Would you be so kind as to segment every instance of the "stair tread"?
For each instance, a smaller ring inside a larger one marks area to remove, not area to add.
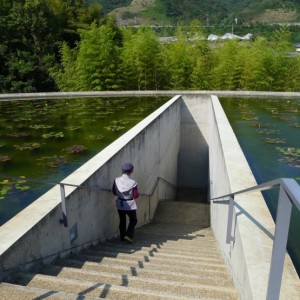
[[[85,254],[89,254],[99,256],[104,256],[120,258],[124,257],[125,258],[144,258],[146,257],[155,258],[159,260],[164,260],[175,261],[180,259],[182,260],[194,262],[209,262],[218,264],[222,264],[224,263],[221,257],[216,254],[214,257],[202,256],[190,255],[176,254],[160,252],[151,250],[147,251],[125,251],[121,249],[107,248],[98,248],[94,247],[82,252]]]
[[[126,257],[109,257],[104,255],[102,256],[98,255],[84,254],[80,254],[75,256],[78,259],[96,262],[100,263],[105,262],[113,262],[117,264],[121,263],[128,264],[136,264],[138,265],[142,263],[144,266],[148,266],[150,262],[151,265],[166,266],[174,266],[174,261],[165,260],[163,259],[159,259],[147,256],[141,257],[138,259],[135,257],[130,256]],[[226,270],[224,263],[211,263],[207,261],[197,262],[177,261],[175,265],[185,267],[191,269],[196,269],[201,267],[204,268],[213,268],[217,270]]]
[[[119,251],[122,253],[131,253],[135,252],[140,253],[154,253],[154,254],[158,253],[162,256],[185,256],[187,257],[192,255],[195,256],[199,256],[207,258],[218,259],[222,258],[218,250],[211,251],[214,250],[210,248],[208,249],[199,249],[196,251],[193,249],[183,248],[166,247],[158,245],[144,246],[142,245],[122,243],[118,240],[118,241],[101,244],[94,246],[95,249],[108,249],[106,250],[112,249],[115,251]]]
[[[229,278],[228,272],[223,270],[217,270],[210,268],[198,268],[194,269],[183,267],[159,265],[154,265],[154,266],[150,264],[145,266],[143,263],[139,262],[137,264],[131,263],[126,263],[120,262],[117,264],[112,261],[98,263],[96,262],[75,260],[73,259],[66,259],[62,260],[56,260],[55,264],[61,266],[68,266],[76,268],[81,268],[93,270],[114,270],[114,272],[124,272],[130,269],[130,272],[138,273],[145,272],[143,273],[150,272],[155,274],[159,274],[160,272],[170,274],[170,273],[181,276],[211,276],[225,278]]]
[[[46,298],[49,299],[72,300],[76,299],[77,300],[95,300],[100,298],[89,297],[82,295],[77,295],[60,291],[56,291],[52,290],[33,287],[18,285],[10,283],[2,282],[0,285],[0,290],[1,300],[18,300],[22,299],[23,300],[42,299]]]
[[[147,282],[153,281],[154,282],[165,280],[169,283],[176,284],[183,281],[187,282],[191,284],[202,284],[212,286],[217,285],[221,287],[233,287],[232,281],[228,277],[214,276],[213,275],[207,276],[201,276],[181,274],[175,274],[168,272],[160,272],[162,271],[154,272],[144,272],[140,270],[134,269],[121,269],[121,272],[116,272],[118,269],[111,268],[106,270],[106,271],[94,269],[77,268],[64,266],[54,265],[45,265],[42,269],[40,273],[55,276],[74,276],[75,280],[78,277],[87,279],[88,278],[97,278],[99,281],[103,276],[103,281],[112,279],[113,280],[117,280],[117,282],[122,278],[127,278],[133,281],[143,281],[147,280]]]
[[[28,285],[31,286],[59,290],[96,297],[101,297],[109,299],[114,299],[121,296],[125,293],[127,297],[139,295],[142,299],[160,299],[156,297],[170,297],[175,299],[186,298],[190,297],[190,298],[202,296],[209,298],[217,297],[217,298],[222,296],[222,299],[238,299],[234,288],[223,287],[215,286],[213,287],[205,285],[195,285],[192,287],[186,283],[176,284],[170,288],[170,284],[167,285],[161,284],[156,287],[154,283],[150,289],[146,279],[143,285],[142,281],[139,282],[139,287],[133,286],[135,287],[127,286],[132,282],[124,280],[118,285],[96,281],[87,281],[80,279],[57,277],[39,274],[35,274],[23,273],[22,276],[25,283],[29,280]],[[161,289],[163,285],[165,289]],[[169,291],[166,291],[167,286]]]

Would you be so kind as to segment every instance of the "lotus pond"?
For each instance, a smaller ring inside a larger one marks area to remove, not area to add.
[[[48,182],[59,182],[121,135],[163,104],[169,99],[163,98],[118,98],[90,99],[31,100],[21,101],[0,101],[0,226],[53,186],[31,180],[44,180]]]
[[[300,100],[274,99],[221,99],[222,105],[250,166],[258,183],[261,183],[284,177],[293,178],[300,182]],[[300,237],[299,233],[300,225],[300,214],[295,207],[293,207],[288,244],[288,250],[300,276]],[[276,214],[278,191],[272,191],[264,192],[264,197],[274,219]]]

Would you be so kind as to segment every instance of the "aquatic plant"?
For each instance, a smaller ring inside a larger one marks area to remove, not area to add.
[[[88,135],[90,136],[86,137],[86,139],[95,140],[101,140],[105,137],[102,135]]]
[[[25,143],[21,145],[13,145],[13,147],[17,149],[22,151],[25,150],[32,150],[40,148],[42,145],[40,143],[34,142],[36,143]]]
[[[268,129],[264,129],[260,130],[257,130],[257,133],[260,134],[270,135],[273,134],[280,134],[280,131],[278,130],[272,129],[274,130]]]
[[[59,132],[55,133],[56,132],[51,132],[47,134],[43,134],[42,137],[46,139],[51,138],[62,138],[64,137],[64,133],[63,132]]]
[[[292,127],[300,128],[300,123],[299,123],[296,122],[289,125]]]
[[[125,126],[120,126],[123,125],[124,125],[128,123],[127,121],[117,120],[113,121],[111,121],[109,126],[105,127],[106,130],[109,130],[115,132],[119,131],[125,128]]]
[[[258,120],[258,117],[249,115],[245,115],[241,117],[242,120],[249,121],[253,121]]]
[[[64,128],[67,130],[72,131],[74,131],[82,128],[80,127],[82,126],[69,126]]]
[[[45,125],[42,124],[38,125],[30,125],[29,128],[36,129],[49,129],[53,127],[53,125]]]
[[[282,155],[283,153],[283,157],[280,158],[279,161],[289,164],[291,166],[298,168],[300,168],[300,148],[286,147],[276,147],[276,151],[277,149]]]
[[[272,125],[268,123],[253,123],[249,125],[252,127],[256,127],[261,128],[269,127]]]
[[[7,136],[21,138],[27,137],[31,134],[24,132],[13,132],[15,133],[11,133],[7,134]]]
[[[65,152],[73,154],[79,154],[87,150],[87,148],[85,146],[81,145],[72,145],[72,146],[62,149],[63,152]]]
[[[56,168],[63,165],[67,163],[67,160],[65,156],[58,156],[54,155],[56,156],[47,157],[47,156],[37,159],[37,161],[39,161],[38,165],[45,165],[52,168]]]
[[[11,157],[6,155],[4,156],[0,156],[0,162],[4,162],[11,161]]]
[[[28,183],[27,182],[25,178],[25,176],[20,176],[20,178],[15,180],[4,179],[3,181],[0,181],[0,200],[4,200],[7,195],[12,193],[15,192],[21,192],[30,189],[30,186],[24,184]]]
[[[277,138],[267,138],[263,140],[266,141],[264,142],[271,144],[275,144],[286,143],[286,140],[285,139]]]

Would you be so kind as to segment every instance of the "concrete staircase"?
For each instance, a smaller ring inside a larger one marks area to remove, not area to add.
[[[173,201],[166,201],[159,204],[156,215],[152,223],[136,230],[135,243],[131,244],[114,239],[108,241],[89,248],[79,254],[75,254],[63,259],[58,258],[49,265],[44,265],[36,272],[26,272],[15,274],[14,278],[8,282],[0,284],[0,299],[68,299],[143,299],[147,300],[158,299],[235,299],[239,298],[220,255],[213,233],[207,225],[209,221],[208,205],[204,204]]]

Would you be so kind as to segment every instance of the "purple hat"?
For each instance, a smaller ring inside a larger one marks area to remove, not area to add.
[[[133,171],[134,167],[131,163],[124,163],[122,166],[122,171],[126,172],[130,172]]]

